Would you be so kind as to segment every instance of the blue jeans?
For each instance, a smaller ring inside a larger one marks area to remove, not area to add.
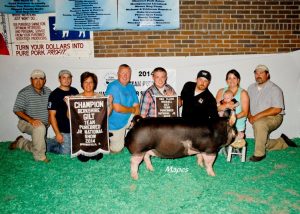
[[[56,138],[48,138],[46,139],[47,145],[47,152],[50,152],[58,154],[71,154],[71,140],[70,133],[60,133],[63,135],[64,141],[62,144],[58,143],[55,139]]]

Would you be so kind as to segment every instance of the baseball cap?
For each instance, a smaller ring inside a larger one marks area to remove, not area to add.
[[[259,69],[269,72],[269,70],[267,66],[261,64],[259,65],[255,68],[254,72]]]
[[[34,69],[31,74],[31,78],[45,78],[46,77],[45,73],[41,70],[37,69]]]
[[[202,71],[199,71],[197,75],[197,79],[201,77],[203,77],[210,81],[211,80],[211,76],[210,72],[209,72],[205,70],[200,70]]]
[[[72,75],[70,71],[68,70],[61,70],[58,75],[58,77],[60,77],[65,74],[71,75],[69,76],[72,77]]]

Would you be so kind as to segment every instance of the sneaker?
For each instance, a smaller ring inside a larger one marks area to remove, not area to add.
[[[291,140],[284,134],[281,134],[281,138],[283,138],[283,139],[288,146],[291,147],[297,147],[296,143],[295,143]]]
[[[262,160],[266,157],[266,155],[260,156],[262,157],[254,156],[255,155],[252,156],[248,159],[252,162],[258,162]]]
[[[49,161],[51,160],[46,157],[43,161],[42,159],[42,162],[47,163],[51,162]]]

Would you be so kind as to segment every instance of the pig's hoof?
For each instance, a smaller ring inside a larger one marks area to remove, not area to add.
[[[210,176],[214,176],[213,177],[217,175],[212,171],[213,172],[209,171],[206,173]]]
[[[199,166],[203,168],[204,166],[204,165],[203,161],[199,161],[197,162]]]
[[[154,171],[154,170],[153,166],[147,166],[146,168],[150,171]]]
[[[138,180],[138,174],[136,173],[132,174],[131,175],[132,179],[137,180]]]

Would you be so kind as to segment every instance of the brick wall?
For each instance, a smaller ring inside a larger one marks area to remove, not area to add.
[[[180,29],[176,30],[160,31],[102,31],[94,32],[94,39],[95,57],[143,57],[176,56],[191,56],[212,55],[237,54],[279,53],[294,51],[300,49],[300,1],[296,0],[292,1],[288,0],[261,0],[252,1],[236,0],[180,0]]]

